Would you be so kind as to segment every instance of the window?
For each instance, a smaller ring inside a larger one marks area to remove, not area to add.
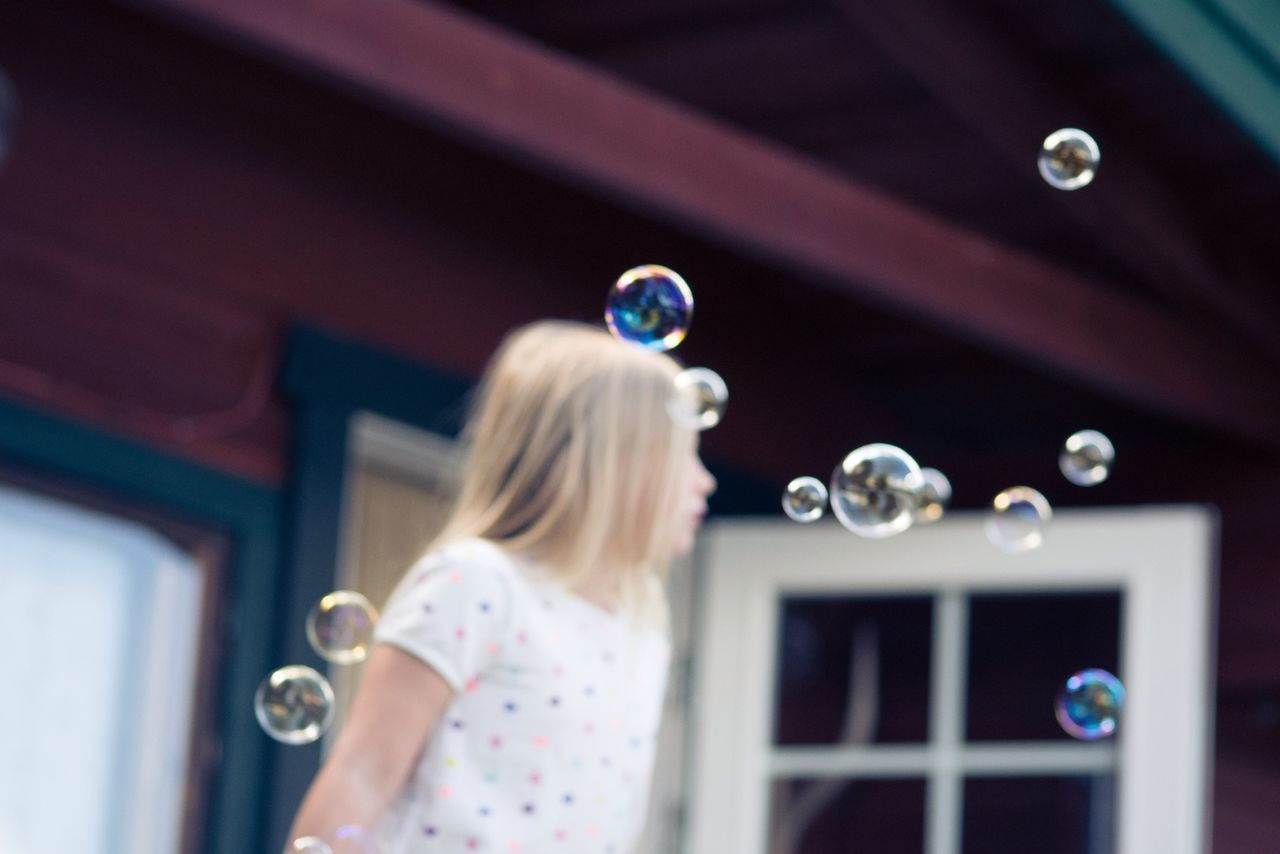
[[[809,854],[871,846],[880,854],[1022,854],[1196,854],[1205,851],[1213,521],[1201,508],[1058,512],[1044,549],[1011,557],[987,545],[978,517],[963,514],[887,541],[860,540],[834,523],[719,522],[707,531],[698,627],[688,853]],[[1088,667],[1108,668],[1125,680],[1128,694],[1121,730],[1113,741],[1076,742],[1058,729],[1052,711],[1057,688],[1071,672]]]
[[[50,854],[73,851],[89,854],[171,854],[194,845],[214,738],[213,728],[199,699],[206,698],[213,666],[198,668],[203,643],[210,647],[222,540],[169,519],[152,526],[135,521],[143,512],[114,513],[0,483],[0,577],[5,617],[0,623],[0,681],[7,697],[0,709],[0,850],[17,854]]]

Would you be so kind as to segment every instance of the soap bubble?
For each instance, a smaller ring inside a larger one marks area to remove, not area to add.
[[[1038,161],[1039,170],[1044,180],[1057,189],[1066,190],[1076,190],[1089,184],[1095,176],[1100,159],[1100,151],[1096,142],[1087,132],[1073,128],[1064,128],[1052,133],[1044,140]]]
[[[915,509],[915,523],[925,524],[937,521],[943,517],[949,505],[952,494],[951,484],[944,474],[935,468],[924,468],[920,471],[924,479],[924,485],[918,496],[918,503]]]
[[[322,839],[312,836],[306,836],[294,839],[286,850],[284,854],[334,854],[333,849]]]
[[[340,590],[325,595],[312,609],[306,619],[305,627],[307,639],[316,653],[328,661],[339,664],[350,664],[363,661],[368,655],[377,618],[377,612],[366,597],[356,591]]]
[[[289,665],[276,670],[261,683],[255,695],[255,713],[261,727],[269,736],[285,744],[296,745],[311,743],[321,737],[331,724],[334,716],[334,692],[327,679],[312,668],[301,665]]]
[[[1074,484],[1081,486],[1091,486],[1102,482],[1109,476],[1114,458],[1114,447],[1105,435],[1095,430],[1080,430],[1066,439],[1059,456],[1059,467],[1066,478]]]
[[[692,429],[705,430],[717,425],[722,418],[727,404],[728,392],[726,384],[716,372],[706,368],[689,368],[680,372],[674,379],[674,392],[668,403],[669,412],[679,423]]]
[[[830,483],[830,503],[836,518],[851,532],[868,538],[883,538],[899,533],[910,527],[924,482],[919,466],[904,450],[892,445],[875,442],[850,452],[834,470]]]
[[[653,350],[666,351],[674,348],[686,337],[693,313],[693,295],[687,283],[674,271],[659,265],[642,265],[627,271],[615,283],[607,299],[605,317],[608,327],[615,337]]]
[[[1045,526],[1051,518],[1052,510],[1047,500],[1037,490],[1024,486],[1015,486],[1002,491],[993,499],[992,506],[985,523],[986,535],[992,543],[1007,553],[1018,553],[1038,548],[1043,542]]]
[[[828,499],[828,489],[819,479],[809,476],[794,478],[787,486],[782,499],[782,505],[787,516],[796,521],[805,523],[815,521],[824,515]]]
[[[1074,738],[1091,741],[1111,736],[1115,731],[1124,700],[1125,690],[1119,679],[1109,672],[1099,669],[1086,669],[1069,676],[1056,698],[1055,715],[1063,730]]]
[[[375,835],[367,829],[358,825],[345,825],[337,830],[334,835],[335,841],[333,848],[333,854],[379,854],[379,847]]]

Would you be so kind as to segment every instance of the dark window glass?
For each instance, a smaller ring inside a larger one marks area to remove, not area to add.
[[[963,854],[1112,854],[1114,838],[1114,778],[1110,775],[1094,777],[1026,778],[969,778],[964,786]]]
[[[933,600],[928,597],[861,597],[786,598],[781,605],[775,709],[774,739],[777,745],[903,742],[921,742],[927,739]]]
[[[919,854],[924,848],[925,804],[925,781],[917,779],[817,780],[782,780],[774,783],[771,814],[769,854],[826,854],[866,850],[881,854]]]
[[[1120,645],[1121,597],[1117,591],[1053,594],[980,595],[971,597],[966,716],[966,736],[971,741],[1069,739],[1056,722],[1053,705],[1060,687],[1071,674],[1086,668],[1102,668],[1124,678],[1118,667]]]

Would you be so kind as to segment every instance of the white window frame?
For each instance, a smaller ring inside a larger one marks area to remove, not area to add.
[[[689,826],[685,854],[766,854],[769,818],[769,782],[779,777],[922,777],[926,779],[926,854],[959,854],[964,775],[1085,774],[1117,770],[1115,854],[1201,854],[1208,850],[1215,578],[1216,518],[1208,507],[1174,507],[1072,510],[1056,513],[1041,550],[1008,556],[985,541],[981,514],[965,512],[887,540],[864,540],[829,522],[804,527],[784,520],[712,522],[705,531],[695,672]],[[1128,688],[1122,728],[1114,743],[963,743],[967,601],[972,594],[1112,590],[1122,593],[1121,672]],[[779,605],[787,595],[823,596],[915,594],[935,596],[929,742],[922,745],[778,748],[771,746]]]

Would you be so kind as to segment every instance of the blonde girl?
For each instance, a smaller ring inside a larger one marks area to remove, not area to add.
[[[631,854],[642,828],[669,659],[663,583],[667,561],[689,551],[715,482],[696,456],[697,434],[670,416],[668,406],[678,365],[669,357],[618,342],[600,328],[547,320],[518,329],[503,343],[486,372],[467,431],[468,459],[458,503],[440,539],[406,574],[387,606],[347,722],[298,811],[290,837],[332,838],[342,825],[375,829],[382,854],[450,854],[475,851],[508,854]]]

